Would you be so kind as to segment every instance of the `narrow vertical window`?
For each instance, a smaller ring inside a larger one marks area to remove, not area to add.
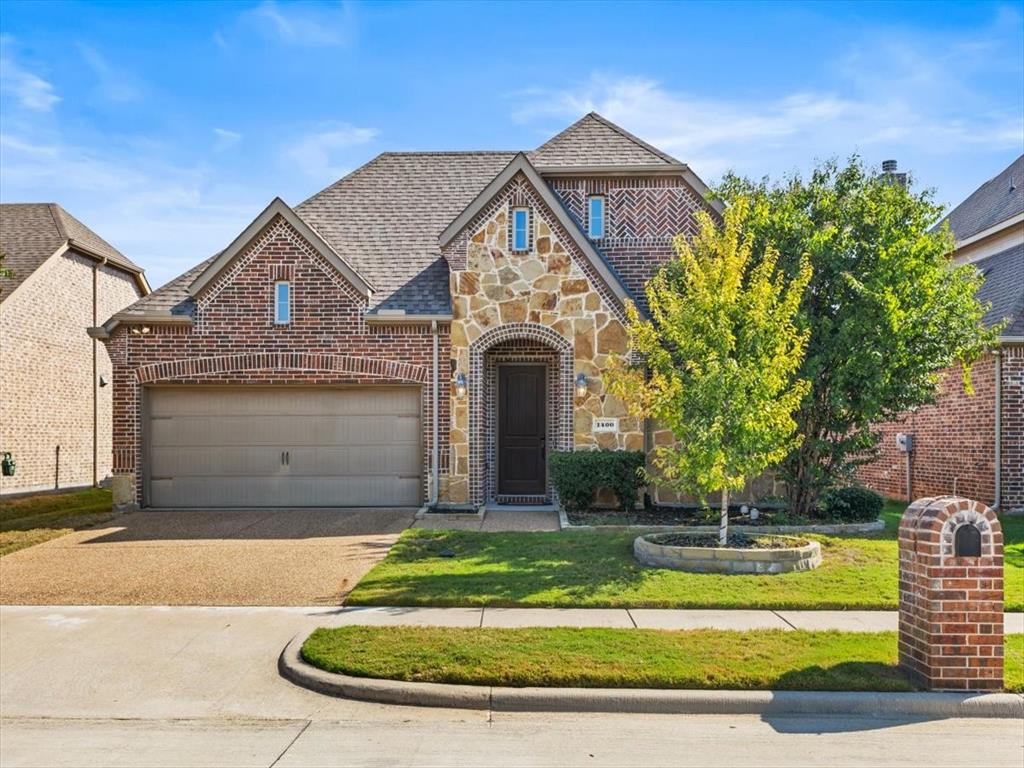
[[[520,251],[525,251],[529,249],[529,210],[525,208],[517,208],[513,210],[513,250]]]
[[[291,312],[291,299],[290,282],[275,282],[274,301],[275,310],[274,315],[276,324],[289,324]]]
[[[604,197],[598,196],[591,196],[588,200],[588,234],[591,239],[599,239],[603,237],[605,232],[605,202]]]

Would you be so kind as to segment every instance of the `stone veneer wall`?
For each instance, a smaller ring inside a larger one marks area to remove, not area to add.
[[[442,500],[454,503],[483,503],[491,489],[486,479],[493,469],[493,458],[488,466],[486,450],[472,450],[472,446],[484,447],[488,421],[482,409],[487,397],[486,357],[491,347],[521,338],[548,346],[559,363],[559,387],[548,387],[548,427],[561,437],[551,441],[552,448],[595,447],[637,450],[644,449],[643,424],[627,414],[623,403],[606,392],[602,374],[612,357],[628,352],[622,307],[523,176],[516,176],[444,251],[451,267],[450,281],[452,298],[451,353],[453,371],[467,374],[471,395],[461,400],[452,392],[449,475],[441,480]],[[510,209],[522,206],[531,208],[532,246],[522,253],[510,249]],[[565,392],[580,371],[588,377],[588,394],[582,399]],[[618,431],[595,434],[592,429],[594,417],[617,417]],[[471,415],[471,402],[480,402],[480,413]],[[485,388],[474,397],[473,388]]]

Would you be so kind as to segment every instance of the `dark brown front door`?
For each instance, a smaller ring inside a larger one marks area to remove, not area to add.
[[[546,477],[546,396],[545,367],[540,365],[508,365],[498,367],[498,493],[502,495],[545,495]]]

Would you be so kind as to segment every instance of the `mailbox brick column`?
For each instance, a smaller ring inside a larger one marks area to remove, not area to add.
[[[1003,536],[997,515],[981,502],[949,496],[916,500],[904,513],[899,529],[899,664],[918,682],[931,690],[1002,690],[1004,669],[1003,654]]]

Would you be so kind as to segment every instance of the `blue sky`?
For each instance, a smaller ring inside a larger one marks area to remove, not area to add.
[[[58,201],[145,268],[155,287],[226,245],[276,194],[294,205],[383,150],[532,148],[592,108],[688,163],[709,183],[729,169],[757,177],[808,169],[816,159],[858,151],[872,164],[895,157],[942,201],[954,204],[1024,151],[1024,2],[819,4],[323,3],[249,2],[167,3],[29,3],[1,0],[0,16],[0,197],[5,201]]]

